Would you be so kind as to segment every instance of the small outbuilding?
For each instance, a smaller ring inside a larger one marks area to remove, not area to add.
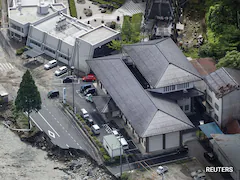
[[[0,84],[0,105],[4,103],[8,103],[8,93],[4,87]]]
[[[107,135],[103,137],[103,145],[106,150],[111,158],[118,156],[121,156],[119,155],[123,154],[123,152],[120,142],[116,137],[115,135]]]

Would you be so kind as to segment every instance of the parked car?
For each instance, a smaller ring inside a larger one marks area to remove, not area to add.
[[[83,108],[80,110],[81,115],[84,119],[89,118],[89,115],[87,111]]]
[[[116,138],[120,141],[122,148],[122,149],[126,150],[129,149],[129,146],[127,142],[123,136],[119,136]]]
[[[166,166],[158,166],[157,170],[155,171],[160,175],[164,173],[168,172],[168,167]]]
[[[63,74],[67,73],[68,70],[66,66],[64,66],[60,67],[57,71],[56,69],[55,74],[57,76],[59,76]]]
[[[96,124],[92,125],[91,128],[92,132],[96,135],[99,135],[100,133],[100,127]]]
[[[192,178],[195,180],[206,180],[206,174],[204,173],[200,173],[198,174]]]
[[[204,152],[204,156],[207,160],[211,162],[216,160],[216,158],[214,154],[210,152]]]
[[[86,121],[87,124],[90,128],[93,124],[94,126],[94,122],[93,119],[89,118],[87,118]]]
[[[59,97],[59,91],[58,90],[55,90],[48,92],[47,96],[48,98],[52,98]]]
[[[46,65],[45,63],[44,68],[46,70],[48,70],[52,68],[57,66],[57,60],[53,60],[49,61]]]
[[[192,172],[191,173],[191,177],[193,178],[199,174],[200,174],[204,173],[205,175],[205,171],[200,169]]]
[[[92,87],[92,85],[90,84],[84,84],[86,85],[82,85],[80,88],[80,92],[82,93],[87,89]]]
[[[87,74],[89,75],[83,77],[82,80],[85,82],[94,82],[96,79],[95,75],[91,74]]]
[[[85,98],[87,102],[89,102],[93,103],[92,96],[92,94],[87,94]]]
[[[76,78],[76,76],[67,76],[63,79],[63,83],[72,83]]]
[[[89,88],[84,91],[84,95],[90,94],[95,95],[96,93],[96,89],[94,88]]]

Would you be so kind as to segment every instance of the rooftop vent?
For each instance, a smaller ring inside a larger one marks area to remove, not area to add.
[[[62,14],[59,19],[56,23],[56,29],[60,31],[61,30],[67,29],[66,28],[67,24],[66,17],[65,18]]]
[[[49,13],[48,8],[49,10],[49,4],[44,2],[40,2],[37,8],[37,12],[38,14],[45,15]]]

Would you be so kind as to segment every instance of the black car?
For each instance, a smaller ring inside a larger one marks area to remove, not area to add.
[[[95,95],[96,93],[96,89],[94,88],[89,88],[84,91],[84,95],[90,94]]]
[[[50,91],[47,95],[48,98],[54,98],[59,97],[59,91],[57,90],[52,90],[54,91]]]
[[[63,83],[72,83],[76,77],[72,76],[68,76],[63,79]]]
[[[204,156],[207,160],[211,162],[211,161],[215,161],[216,159],[216,157],[213,153],[209,152],[204,152]]]

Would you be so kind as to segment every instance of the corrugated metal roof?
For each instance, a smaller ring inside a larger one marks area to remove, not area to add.
[[[235,70],[228,68],[221,68],[219,69],[205,77],[205,81],[212,91],[214,91],[214,93],[220,97],[221,97],[227,94],[233,90],[240,87],[239,86],[238,81],[240,82],[240,72],[239,70]],[[232,77],[233,76],[235,77]]]
[[[212,136],[210,135],[215,134],[223,134],[219,127],[218,126],[215,122],[211,122],[211,123],[204,124],[199,126],[199,127],[202,131],[207,137],[208,138],[212,138]]]
[[[92,70],[107,90],[109,94],[119,108],[130,122],[130,123],[134,128],[139,136],[146,137],[161,134],[166,131],[165,125],[161,122],[165,120],[160,117],[166,117],[170,120],[168,122],[171,127],[167,129],[168,132],[179,131],[179,124],[183,124],[180,129],[182,130],[191,128],[191,123],[186,116],[178,106],[177,104],[161,99],[158,103],[158,99],[153,97],[145,91],[128,68],[120,58],[106,59],[107,60],[101,59],[96,60],[88,60],[87,62]],[[156,127],[153,132],[153,126]],[[148,129],[152,129],[151,131]],[[184,119],[177,119],[182,118]]]
[[[186,72],[194,78],[190,78],[189,82],[192,80],[201,80],[200,76],[196,70],[173,41],[171,38],[163,38],[165,39],[155,40],[151,42],[147,42],[139,43],[131,45],[125,45],[123,48],[125,52],[129,55],[132,60],[144,77],[145,77],[149,84],[155,88],[161,87],[161,78],[166,74],[173,74],[177,72],[171,68],[167,68],[171,64],[181,70]],[[168,81],[168,84],[172,84],[174,83],[179,84],[183,83],[180,78],[176,83],[176,79],[174,79],[174,82]]]

